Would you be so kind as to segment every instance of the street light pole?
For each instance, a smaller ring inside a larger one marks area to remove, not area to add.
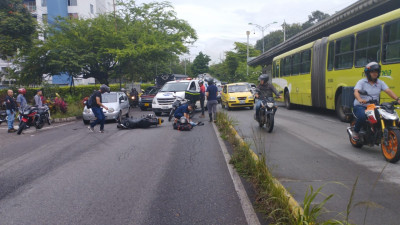
[[[247,62],[248,64],[249,54],[249,39],[250,31],[246,31],[247,39],[247,58],[246,63],[247,67],[247,77],[249,75],[249,71],[248,70],[249,70],[248,66]]]
[[[262,41],[263,51],[262,50],[263,54],[265,50],[264,49],[264,38],[265,40],[264,34],[264,30],[265,30],[271,25],[277,23],[276,21],[273,22],[264,26],[258,25],[259,24],[248,23],[249,25],[253,25],[255,26],[262,31]]]

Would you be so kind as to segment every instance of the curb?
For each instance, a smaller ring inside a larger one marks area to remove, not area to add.
[[[68,122],[75,121],[79,119],[81,119],[81,117],[78,116],[76,117],[59,118],[56,118],[52,120],[52,123],[57,123]]]
[[[294,198],[286,189],[280,182],[280,181],[276,179],[273,176],[273,182],[276,188],[281,189],[285,194],[288,198],[289,207],[293,215],[295,215],[297,218],[299,213],[298,211],[300,211],[300,215],[302,215],[304,214],[304,210]],[[231,125],[230,124],[230,129],[232,130],[235,135],[235,136],[239,141],[242,144],[247,144],[238,133],[235,128]],[[250,148],[249,148],[253,157],[255,160],[259,160],[259,158],[257,154]]]

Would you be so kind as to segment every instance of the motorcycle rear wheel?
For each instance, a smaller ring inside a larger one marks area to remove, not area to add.
[[[17,134],[20,135],[25,128],[26,127],[26,123],[25,122],[21,122],[18,129]]]
[[[388,145],[385,145],[383,138],[381,142],[381,147],[382,153],[384,157],[388,162],[392,163],[396,163],[400,158],[400,131],[398,130],[389,130],[388,133]]]
[[[271,115],[267,118],[266,127],[268,132],[271,133],[273,129],[274,125],[274,117],[275,116]]]
[[[360,140],[358,141],[352,140],[354,139],[350,136],[352,135],[349,135],[349,140],[353,147],[360,148],[363,146],[363,145]],[[350,125],[353,129],[354,132],[354,125],[355,127],[356,120],[353,120],[350,124]]]
[[[39,120],[35,122],[35,126],[37,129],[41,129],[44,125],[44,123],[43,119],[37,119]]]

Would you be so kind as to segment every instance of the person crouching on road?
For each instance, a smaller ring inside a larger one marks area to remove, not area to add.
[[[218,92],[218,88],[214,85],[214,81],[213,78],[209,78],[208,81],[208,86],[206,91],[207,101],[208,99],[207,105],[209,116],[209,122],[212,122],[213,120],[213,115],[214,117],[214,122],[216,122],[217,105],[218,103],[217,98]]]
[[[104,133],[104,130],[105,116],[102,109],[103,108],[107,110],[109,108],[102,104],[102,94],[106,92],[110,93],[110,88],[106,85],[102,84],[104,85],[101,85],[99,90],[94,92],[94,94],[90,97],[94,98],[92,101],[92,109],[93,113],[96,118],[96,120],[91,123],[89,127],[88,127],[91,132],[94,132],[94,128],[99,122],[100,124],[100,133]]]
[[[188,104],[184,104],[182,105],[178,108],[176,110],[174,114],[175,119],[175,123],[183,116],[187,118],[188,120],[189,121],[190,121],[190,117],[189,115],[190,111],[194,110],[193,109],[193,106]]]
[[[15,115],[16,110],[17,106],[15,101],[13,97],[13,91],[8,89],[6,99],[5,98],[6,105],[6,111],[8,119],[7,118],[8,126],[8,133],[12,133],[16,131],[13,126]]]

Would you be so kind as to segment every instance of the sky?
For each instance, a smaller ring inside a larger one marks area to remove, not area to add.
[[[290,23],[303,23],[307,21],[312,12],[318,10],[331,15],[358,1],[356,0],[169,0],[177,13],[177,17],[186,21],[197,31],[198,39],[190,48],[190,53],[181,56],[181,59],[185,58],[193,61],[200,51],[211,57],[211,64],[220,63],[224,56],[224,52],[233,50],[234,46],[234,42],[240,42],[247,43],[247,38],[246,31],[250,31],[249,40],[249,44],[254,46],[257,40],[262,39],[262,31],[248,23],[257,24],[261,26],[271,25],[264,31],[264,36],[272,31],[281,29],[283,22]],[[153,2],[155,0],[136,0],[137,4]],[[274,22],[278,22],[276,24],[270,24]]]

